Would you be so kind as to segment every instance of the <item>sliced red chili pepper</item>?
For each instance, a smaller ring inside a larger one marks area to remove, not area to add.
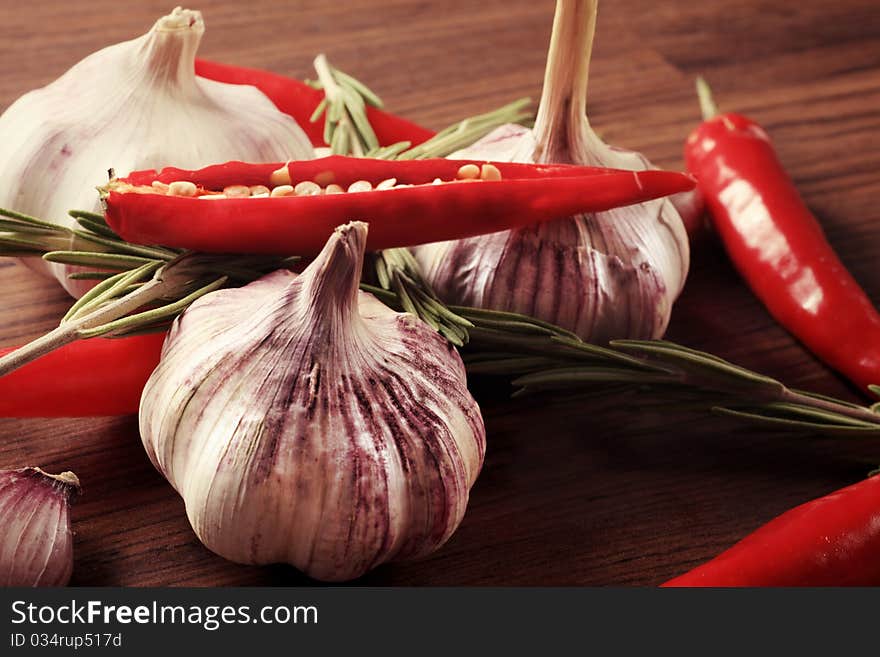
[[[324,118],[314,122],[310,121],[311,116],[324,97],[323,91],[315,89],[301,81],[264,70],[234,66],[196,58],[195,73],[201,77],[225,83],[251,85],[257,87],[283,112],[291,116],[302,128],[315,146],[327,146],[324,141]],[[405,119],[371,106],[367,106],[367,118],[375,133],[380,145],[386,146],[397,142],[408,141],[414,146],[420,144],[434,136],[434,132]]]
[[[353,219],[371,222],[368,249],[375,250],[472,236],[519,227],[574,214],[602,211],[692,189],[695,183],[685,174],[662,171],[618,171],[568,165],[535,165],[439,159],[402,162],[333,156],[287,164],[289,180],[346,186],[361,179],[373,185],[393,177],[400,186],[389,189],[270,198],[223,198],[213,200],[153,193],[151,183],[194,182],[198,195],[236,185],[269,185],[272,171],[281,165],[232,162],[195,171],[168,169],[133,173],[127,178],[109,183],[105,200],[108,224],[126,240],[143,244],[160,244],[209,252],[238,252],[309,255],[319,252],[334,228]],[[478,175],[484,165],[500,178],[475,181],[455,180],[464,167],[473,167]],[[438,177],[442,184],[431,184]]]
[[[738,114],[726,113],[706,119],[688,138],[685,153],[688,169],[696,178],[711,215],[711,220],[736,268],[776,320],[820,358],[864,389],[870,384],[880,384],[880,316],[868,297],[842,263],[827,240],[819,223],[805,204],[779,160],[767,134],[755,121]]]
[[[137,413],[142,390],[149,376],[158,364],[165,333],[155,333],[118,339],[94,338],[79,341],[63,346],[0,378],[0,417],[83,417],[120,415]],[[16,348],[0,349],[0,356],[10,352]]]
[[[668,587],[815,586],[880,586],[880,476],[873,477],[792,509],[777,517],[710,561],[663,584]]]

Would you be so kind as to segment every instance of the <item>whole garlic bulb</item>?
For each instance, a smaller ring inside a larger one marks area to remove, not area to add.
[[[29,467],[24,469],[0,471],[0,530],[3,539],[0,543],[0,586],[64,586],[69,582],[73,568],[73,537],[70,524],[70,505],[80,491],[79,480],[71,471],[52,476],[37,468]]]
[[[189,521],[202,543],[229,560],[248,564],[289,563],[318,580],[352,580],[385,561],[423,556],[440,547],[458,527],[485,454],[485,430],[478,407],[468,390],[462,360],[447,342],[413,315],[392,311],[373,296],[358,290],[367,233],[366,223],[352,223],[337,229],[319,256],[299,275],[281,269],[244,287],[211,293],[196,301],[174,324],[164,346],[161,362],[146,385],[141,401],[140,432],[150,460],[184,498]]]
[[[134,170],[174,165],[188,170],[230,160],[273,161],[314,158],[313,149],[303,130],[255,87],[220,83],[195,76],[195,54],[205,29],[200,12],[177,8],[157,21],[150,31],[139,38],[110,46],[83,59],[54,82],[19,98],[0,118],[0,205],[62,225],[74,226],[76,222],[67,215],[69,209],[101,209],[96,186],[106,183],[109,167],[122,176]],[[71,294],[78,296],[95,283],[68,280],[69,266],[27,260],[28,265],[54,275]]]
[[[456,241],[431,244],[413,249],[426,277],[443,299],[451,303],[524,313],[563,326],[588,341],[601,343],[613,338],[658,338],[665,332],[673,303],[682,289],[689,266],[689,247],[682,219],[668,198],[594,214],[575,216],[526,228]],[[558,0],[541,102],[534,129],[504,125],[471,146],[449,157],[537,163],[571,163],[637,170],[654,168],[641,154],[605,145],[592,129],[586,116],[587,79],[596,17],[596,0]]]

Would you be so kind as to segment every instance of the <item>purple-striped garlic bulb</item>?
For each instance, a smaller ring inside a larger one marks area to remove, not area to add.
[[[336,229],[319,256],[299,275],[281,269],[239,289],[222,290],[202,297],[177,319],[168,336],[159,365],[144,388],[139,426],[148,457],[184,499],[188,517],[197,536],[209,549],[230,560],[250,564],[289,563],[314,578],[330,581],[350,580],[389,560],[421,557],[439,548],[459,526],[485,453],[485,431],[479,408],[467,389],[464,365],[454,348],[414,315],[392,311],[370,294],[358,291],[367,233],[367,224],[355,222]]]
[[[34,466],[20,469],[0,471],[0,574],[0,586],[64,586],[69,582],[73,568],[73,535],[71,530],[70,507],[80,491],[79,479],[71,472],[51,475]]]
[[[21,96],[0,117],[0,207],[16,210],[74,229],[79,225],[67,212],[72,209],[102,211],[96,187],[107,182],[108,168],[121,177],[132,171],[172,165],[189,170],[228,160],[271,161],[314,158],[314,150],[300,126],[254,86],[226,84],[195,75],[195,56],[206,27],[200,11],[178,8],[158,19],[146,35],[101,49],[81,60],[51,84]],[[74,296],[81,296],[95,281],[68,278],[81,268],[29,258],[24,263],[56,278]]]
[[[426,278],[446,302],[529,314],[567,328],[586,340],[600,343],[615,338],[660,338],[668,325],[672,305],[684,284],[689,265],[689,247],[683,221],[670,199],[666,198],[595,214],[578,215],[521,229],[460,240],[431,244],[413,249]],[[541,101],[534,129],[510,125],[500,127],[468,148],[449,157],[500,161],[581,164],[635,170],[654,168],[642,154],[606,145],[592,129],[586,115],[587,80],[596,19],[597,0],[558,0]]]

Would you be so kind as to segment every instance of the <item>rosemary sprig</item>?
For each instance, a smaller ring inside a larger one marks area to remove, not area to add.
[[[534,120],[534,112],[527,109],[531,102],[529,97],[521,98],[489,112],[464,119],[440,131],[430,139],[416,146],[404,141],[381,147],[365,111],[369,105],[381,109],[384,105],[378,95],[361,82],[331,65],[322,53],[313,60],[318,79],[306,81],[313,87],[324,91],[325,96],[311,117],[313,122],[325,115],[324,141],[334,154],[383,159],[396,159],[403,160],[445,157],[459,149],[469,146],[499,126],[510,123],[527,123]]]
[[[875,409],[787,387],[779,381],[738,366],[713,355],[663,340],[614,340],[607,347],[586,343],[564,329],[525,315],[460,306],[449,306],[449,311],[472,324],[468,330],[470,340],[462,353],[469,375],[493,375],[510,379],[516,388],[514,396],[563,391],[572,395],[594,396],[635,392],[643,404],[662,401],[688,407],[696,411],[709,411],[736,419],[775,428],[832,435],[880,436],[880,415]],[[363,286],[392,307],[404,309],[401,298],[386,289]]]
[[[78,339],[106,335],[118,336],[163,328],[197,298],[224,285],[245,283],[291,262],[291,258],[256,256],[214,256],[157,247],[145,247],[128,243],[109,229],[101,215],[83,211],[73,211],[69,214],[76,219],[80,228],[58,226],[28,215],[0,208],[3,226],[16,236],[34,235],[27,249],[14,255],[41,256],[47,261],[98,269],[77,274],[77,278],[91,278],[101,281],[72,305],[56,329],[0,359],[0,377],[46,353]],[[11,255],[8,251],[0,251],[0,255]]]
[[[402,142],[368,152],[366,156],[382,159],[391,159],[406,160],[445,157],[472,144],[499,126],[511,123],[530,123],[534,118],[534,113],[526,108],[531,104],[531,98],[523,97],[490,112],[465,119],[444,129],[422,144],[409,148],[408,142]]]
[[[411,148],[409,142],[402,142],[381,148],[366,116],[366,106],[382,107],[382,101],[366,85],[330,66],[323,54],[314,61],[319,80],[312,85],[325,90],[325,98],[311,119],[316,120],[326,111],[325,140],[334,154],[405,160],[447,156],[456,150],[468,146],[500,125],[533,119],[533,114],[525,109],[530,103],[530,98],[522,98],[491,112],[468,118],[443,130],[422,144]],[[471,323],[448,309],[424,280],[411,253],[404,248],[386,250],[376,254],[375,263],[377,277],[381,288],[395,292],[403,309],[416,315],[458,347],[466,344]],[[364,153],[365,146],[374,145]]]
[[[325,97],[316,109],[311,118],[313,122],[326,115],[325,121],[324,140],[334,153],[358,156],[364,156],[368,152],[379,148],[379,142],[366,116],[366,106],[382,107],[382,101],[369,89],[354,78],[345,74],[331,66],[323,53],[314,59],[314,66],[319,79],[306,81],[313,87],[324,91]]]
[[[468,330],[474,326],[470,321],[452,311],[438,299],[434,292],[421,276],[417,263],[411,253],[405,248],[385,249],[376,255],[375,265],[377,278],[382,289],[394,292],[400,304],[401,309],[419,317],[442,335],[451,343],[460,347],[468,342]]]

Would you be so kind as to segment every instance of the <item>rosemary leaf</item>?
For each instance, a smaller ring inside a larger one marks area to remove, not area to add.
[[[4,232],[24,234],[45,235],[59,234],[58,226],[53,229],[38,225],[34,225],[23,222],[11,220],[4,220],[0,219],[0,232]]]
[[[118,296],[122,290],[128,287],[132,282],[154,274],[159,268],[162,263],[154,261],[120,273],[103,281],[87,292],[74,303],[63,318],[61,323],[72,322],[77,318],[99,308]]]
[[[44,261],[90,267],[91,266],[110,269],[126,270],[153,262],[153,259],[119,253],[88,252],[82,251],[51,251],[42,255]]]
[[[591,366],[579,367],[558,367],[551,370],[537,372],[518,377],[512,381],[513,385],[543,389],[567,388],[573,385],[601,383],[625,383],[637,385],[642,385],[656,383],[662,384],[670,382],[670,375],[663,373],[652,373],[622,368]]]
[[[42,227],[49,230],[51,232],[56,232],[60,230],[59,226],[50,222],[42,220],[32,216],[12,210],[3,208],[0,208],[0,216],[4,216],[10,219],[18,220],[33,227]]]
[[[112,240],[116,243],[120,243],[125,244],[114,231],[107,226],[105,222],[97,222],[90,218],[74,215],[71,211],[70,215],[74,217],[80,226],[88,231],[87,235],[94,234],[94,236],[100,236]]]
[[[325,96],[320,102],[310,117],[309,121],[313,123],[318,121],[327,108],[327,100]]]
[[[867,427],[833,424],[792,419],[767,413],[761,409],[750,411],[739,409],[720,407],[711,407],[711,412],[724,416],[729,417],[752,424],[756,424],[779,429],[824,435],[865,436],[873,437],[880,436],[880,424],[873,427]]]
[[[137,329],[146,326],[154,326],[161,322],[174,318],[200,297],[222,287],[226,281],[226,277],[220,277],[172,303],[138,313],[126,316],[106,323],[91,329],[80,330],[80,334],[85,338],[93,337],[128,329]]]
[[[112,272],[104,272],[94,271],[92,272],[76,272],[68,274],[67,278],[71,280],[104,280],[113,275]]]
[[[665,360],[673,362],[686,372],[695,376],[708,375],[716,378],[723,377],[732,385],[742,385],[765,389],[770,393],[779,393],[783,388],[782,384],[770,378],[734,365],[715,356],[662,341],[616,340],[611,342],[611,346],[619,349],[636,351],[656,356],[662,356]]]
[[[344,88],[348,88],[360,97],[365,103],[377,108],[383,108],[384,104],[380,97],[361,82],[353,77],[331,66],[332,72],[340,85]]]
[[[68,215],[77,220],[81,219],[106,226],[108,226],[105,217],[101,214],[85,210],[72,209],[68,211]]]

